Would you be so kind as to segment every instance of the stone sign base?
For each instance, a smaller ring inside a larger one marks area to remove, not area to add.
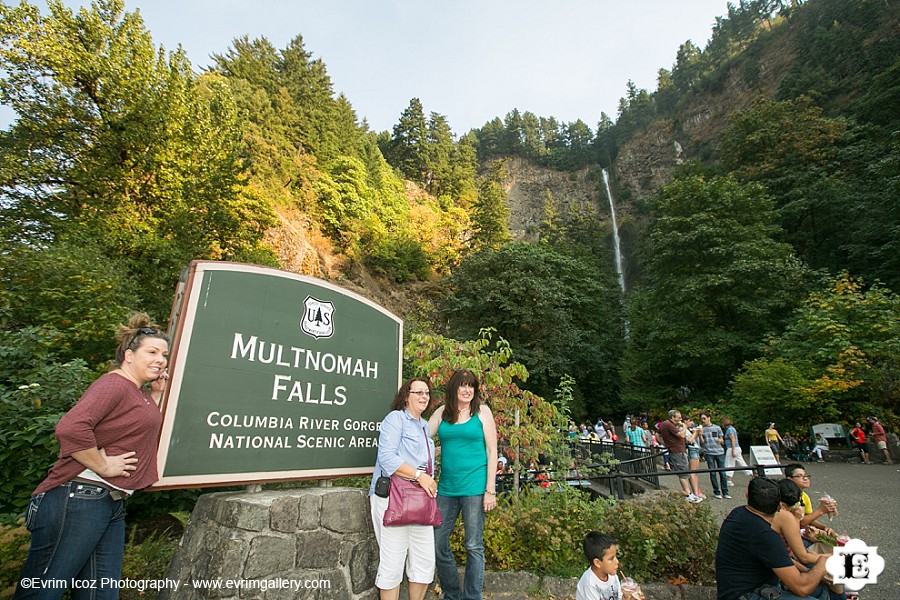
[[[353,488],[310,487],[298,489],[204,494],[198,501],[165,576],[170,582],[158,595],[159,599],[188,600],[203,598],[278,600],[282,599],[325,598],[332,600],[377,600],[378,591],[373,584],[380,554],[373,533],[366,490]]]

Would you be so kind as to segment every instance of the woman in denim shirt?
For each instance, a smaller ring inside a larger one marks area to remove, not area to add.
[[[433,498],[437,493],[437,485],[432,475],[434,471],[434,445],[426,422],[421,416],[430,403],[431,383],[427,378],[413,378],[403,384],[397,393],[391,406],[391,412],[381,421],[377,457],[369,493],[373,525],[380,552],[376,583],[382,600],[394,600],[398,598],[405,562],[411,600],[422,600],[435,573],[434,527],[425,525],[383,526],[383,517],[388,505],[388,498],[375,495],[375,481],[382,476],[396,475],[416,482]]]

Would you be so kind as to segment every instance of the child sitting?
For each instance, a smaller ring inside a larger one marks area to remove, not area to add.
[[[622,594],[617,573],[619,565],[617,554],[617,540],[600,532],[592,531],[587,534],[583,541],[583,547],[589,566],[578,582],[576,590],[576,600],[622,600]]]

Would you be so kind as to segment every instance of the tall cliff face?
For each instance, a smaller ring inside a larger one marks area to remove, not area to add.
[[[659,118],[620,147],[613,166],[614,189],[618,189],[623,203],[627,204],[649,197],[672,178],[672,171],[686,160],[695,159],[705,162],[715,162],[718,158],[718,145],[720,137],[729,124],[731,114],[751,108],[755,99],[774,97],[783,78],[790,70],[795,54],[793,37],[787,32],[761,54],[751,56],[743,54],[731,64],[717,86],[683,99],[675,118]]]
[[[545,207],[550,200],[555,201],[558,218],[565,221],[575,215],[590,216],[601,219],[608,218],[609,214],[599,166],[592,166],[573,172],[560,171],[537,165],[526,159],[518,158],[505,159],[506,181],[505,189],[508,197],[510,212],[510,233],[515,241],[535,242],[539,240],[540,227],[545,218]]]

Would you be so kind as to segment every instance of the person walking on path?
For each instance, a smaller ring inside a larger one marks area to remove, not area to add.
[[[887,445],[886,433],[883,426],[876,417],[870,416],[868,419],[872,428],[872,436],[878,449],[882,450],[885,459],[884,464],[893,464]]]
[[[723,420],[725,440],[725,464],[726,468],[732,468],[736,465],[744,467],[748,466],[743,457],[736,429],[733,424],[733,420],[726,416]],[[734,471],[728,471],[725,473],[727,481],[729,487],[734,486],[733,477]],[[752,477],[752,471],[745,469],[744,474]]]
[[[862,427],[861,423],[857,422],[854,428],[849,432],[854,446],[860,453],[864,464],[871,464],[867,450],[866,435]]]
[[[766,441],[775,456],[776,463],[780,463],[780,444],[783,444],[783,439],[775,428],[775,422],[769,422],[764,433]]]
[[[634,418],[628,421],[628,429],[626,429],[626,434],[629,442],[634,446],[639,447],[645,447],[644,436],[644,431],[637,423],[636,419]]]

